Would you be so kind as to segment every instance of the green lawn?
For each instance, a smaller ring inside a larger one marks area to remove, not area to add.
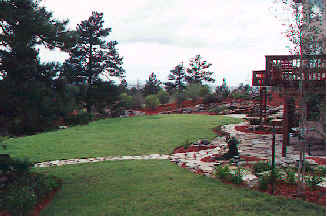
[[[137,161],[108,161],[89,164],[69,165],[61,167],[39,168],[33,168],[33,171],[57,176],[63,180],[63,189],[55,195],[54,201],[50,203],[49,207],[42,211],[40,215],[76,215],[80,216],[131,215],[179,215],[284,215],[325,215],[324,208],[301,201],[287,200],[221,183],[217,180],[195,175],[184,169],[179,168],[167,160],[149,160]],[[5,142],[9,146],[7,151],[11,156],[22,158],[26,157],[34,161],[43,161],[74,158],[117,155],[139,155],[156,153],[169,154],[176,147],[183,144],[186,139],[215,138],[212,128],[222,124],[239,123],[239,119],[218,116],[196,115],[158,115],[152,116],[118,119],[110,119],[93,122],[86,126],[78,126],[63,130],[14,139]]]
[[[62,159],[103,156],[134,155],[151,154],[155,153],[168,154],[172,152],[175,147],[183,144],[187,138],[194,140],[200,138],[214,138],[215,134],[211,130],[218,125],[230,123],[239,123],[240,119],[215,116],[201,115],[158,115],[151,116],[128,118],[116,118],[96,121],[84,126],[77,126],[63,130],[43,133],[37,135],[18,138],[6,141],[8,148],[6,152],[10,153],[12,157],[27,158],[35,162]]]
[[[288,216],[317,215],[325,215],[325,208],[301,201],[289,200],[241,188],[231,185],[222,184],[218,180],[196,175],[184,169],[179,168],[174,164],[166,160],[158,160],[138,161],[109,161],[90,164],[70,165],[63,167],[42,168],[34,169],[38,172],[46,173],[57,176],[63,179],[63,189],[57,193],[54,199],[47,208],[42,211],[40,215],[49,216],[55,215],[86,216],[113,216],[117,215],[134,216],[165,215],[169,216],[216,215],[228,216],[237,215],[257,215],[261,216],[276,215]]]

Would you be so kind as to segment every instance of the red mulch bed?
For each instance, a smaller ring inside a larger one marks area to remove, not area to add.
[[[313,160],[320,165],[326,165],[326,160],[321,158],[315,157],[305,157],[308,159],[312,159]]]
[[[304,200],[310,202],[315,203],[324,207],[326,207],[326,189],[322,187],[318,186],[315,186],[311,188],[307,186],[305,186],[305,195]],[[297,199],[297,185],[293,184],[286,184],[288,183],[279,180],[275,186],[274,194],[273,195],[277,196],[281,196],[292,199]],[[264,192],[271,194],[272,190],[272,186],[268,184],[268,189],[264,191],[258,189],[259,191]]]
[[[247,161],[245,162],[254,161],[261,161],[266,159],[262,159],[254,156],[244,156],[240,155],[240,159],[243,160]],[[221,154],[216,154],[206,157],[202,158],[201,161],[204,162],[215,162],[218,160],[215,160],[215,157],[220,157],[223,155]]]
[[[167,104],[161,105],[154,110],[148,109],[144,109],[138,110],[144,112],[148,115],[152,115],[160,113],[160,112],[173,111],[177,109],[177,107],[176,103],[170,103],[172,104]],[[202,103],[202,100],[197,100],[199,101],[194,102],[191,100],[187,100],[183,102],[182,105],[183,108],[187,107],[191,107]]]
[[[39,216],[42,209],[43,209],[51,202],[55,195],[60,189],[61,188],[58,188],[49,193],[49,195],[44,199],[36,205],[35,210],[34,208],[32,216]]]
[[[268,130],[271,128],[266,127],[266,130],[262,131],[253,131],[249,129],[249,126],[235,126],[235,130],[242,132],[248,133],[261,134],[261,135],[266,134],[272,134],[272,132]],[[284,133],[280,130],[276,130],[276,134],[282,134]]]
[[[189,146],[188,148],[184,149],[184,146],[180,146],[182,147],[177,147],[173,152],[173,154],[178,153],[196,152],[200,151],[201,150],[212,149],[218,147],[216,146]]]

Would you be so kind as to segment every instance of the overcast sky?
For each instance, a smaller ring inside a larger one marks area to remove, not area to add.
[[[265,69],[265,55],[290,54],[287,46],[291,44],[282,33],[286,30],[282,25],[282,20],[275,18],[277,5],[273,0],[226,0],[222,1],[212,0],[126,0],[116,1],[108,0],[43,0],[43,4],[59,19],[70,19],[69,28],[75,29],[76,25],[90,16],[92,11],[104,12],[105,27],[111,27],[112,31],[107,40],[115,40],[119,43],[118,47],[120,55],[124,57],[124,67],[128,83],[135,83],[139,80],[144,82],[153,71],[161,81],[166,81],[170,70],[183,61],[185,66],[190,59],[199,53],[205,60],[213,64],[210,69],[215,72],[214,77],[219,85],[223,77],[227,78],[228,85],[236,86],[240,83],[251,83],[252,70],[260,70]],[[41,50],[41,61],[63,61],[69,56],[65,53],[53,52]]]

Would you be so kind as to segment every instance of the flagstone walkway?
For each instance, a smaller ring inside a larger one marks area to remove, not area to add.
[[[91,163],[104,161],[125,160],[169,160],[175,163],[179,166],[190,170],[195,173],[201,173],[207,176],[213,176],[215,168],[215,166],[223,162],[204,162],[200,159],[210,156],[227,152],[227,144],[224,137],[217,137],[211,141],[209,145],[216,146],[215,148],[192,152],[171,154],[169,155],[156,154],[133,156],[116,156],[100,157],[76,159],[59,160],[37,163],[33,166],[38,167],[43,167],[60,166],[72,164]],[[237,124],[225,125],[221,128],[232,136],[234,136],[240,141],[239,148],[239,152],[241,156],[252,156],[263,159],[271,159],[271,151],[272,135],[270,134],[265,135],[250,133],[246,133],[235,130],[235,126],[240,125],[248,125],[247,121]],[[276,133],[276,164],[282,166],[295,166],[296,162],[299,158],[300,152],[296,151],[291,145],[287,149],[287,155],[285,158],[281,158],[282,139],[282,135]],[[257,177],[251,173],[247,173],[243,176],[243,180],[247,182],[250,186],[255,184]],[[225,115],[231,117],[244,118],[246,115]],[[317,164],[314,160],[307,159],[308,162],[312,164]],[[325,157],[317,157],[325,160]]]

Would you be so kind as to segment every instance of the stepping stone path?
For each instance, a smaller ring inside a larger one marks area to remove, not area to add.
[[[105,161],[124,160],[148,160],[153,159],[158,160],[165,159],[169,159],[169,155],[153,154],[149,155],[133,156],[117,156],[101,157],[89,158],[75,159],[59,160],[43,162],[38,163],[34,164],[34,167],[44,167],[59,166],[75,164],[87,163],[91,163]]]
[[[104,161],[125,160],[169,160],[181,167],[186,168],[195,173],[202,174],[210,177],[214,177],[214,171],[216,166],[222,163],[226,163],[228,161],[210,162],[204,162],[200,159],[213,155],[226,153],[228,149],[227,144],[224,137],[217,137],[212,140],[208,146],[216,146],[214,148],[192,152],[182,153],[177,153],[169,155],[154,154],[135,156],[117,156],[101,157],[77,159],[59,160],[37,163],[33,166],[38,167],[43,167],[60,166],[72,164],[91,163]],[[235,136],[240,142],[238,148],[241,156],[253,156],[259,158],[268,160],[271,159],[271,151],[272,135],[270,134],[265,135],[250,133],[246,133],[235,130],[235,126],[247,125],[247,122],[241,122],[243,123],[226,125],[222,126],[222,130],[231,134],[231,136]],[[276,163],[277,165],[286,167],[290,165],[294,167],[299,157],[300,152],[294,150],[292,146],[287,147],[287,156],[284,158],[281,157],[282,145],[282,134],[276,134]],[[242,179],[251,187],[257,183],[257,177],[250,172],[246,172]],[[243,118],[246,116],[242,114],[231,114],[226,116],[239,118]],[[313,160],[307,159],[308,162],[312,164],[318,164]],[[325,181],[319,185],[325,187]],[[316,157],[325,160],[325,157]]]

